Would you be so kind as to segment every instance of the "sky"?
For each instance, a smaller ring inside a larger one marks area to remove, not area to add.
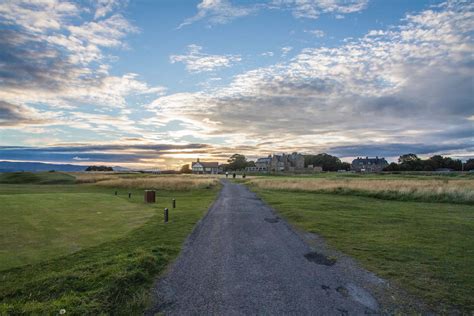
[[[176,168],[197,158],[225,162],[232,153],[241,153],[252,159],[282,152],[329,153],[348,161],[358,156],[380,156],[392,161],[402,154],[415,153],[422,157],[440,154],[465,160],[474,157],[474,2],[459,0],[269,0],[253,1],[221,0],[94,0],[72,1],[48,0],[0,0],[0,160],[60,163],[117,165],[134,168]]]

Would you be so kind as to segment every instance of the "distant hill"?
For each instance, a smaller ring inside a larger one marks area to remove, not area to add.
[[[33,172],[49,171],[51,170],[67,172],[75,172],[84,171],[88,166],[73,165],[69,164],[54,164],[31,162],[16,162],[0,161],[0,172],[18,172],[22,171]]]

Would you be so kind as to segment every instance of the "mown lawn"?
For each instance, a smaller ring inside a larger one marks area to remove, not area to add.
[[[436,310],[441,312],[456,308],[468,313],[474,311],[474,206],[442,203],[427,203],[386,200],[357,196],[347,196],[332,194],[322,194],[307,192],[290,192],[279,190],[265,190],[252,187],[260,196],[277,210],[280,215],[301,229],[324,236],[330,245],[354,257],[365,267],[381,276],[394,282],[411,293],[423,299]]]
[[[98,193],[57,193],[0,195],[0,216],[2,220],[0,232],[0,271],[17,266],[34,263],[75,252],[82,249],[119,237],[146,222],[156,212],[155,208],[129,202],[112,194]]]
[[[68,315],[126,314],[141,314],[149,299],[150,288],[157,275],[177,256],[184,240],[215,198],[219,188],[157,192],[157,204],[143,204],[143,190],[132,190],[132,199],[128,199],[128,190],[119,189],[119,196],[114,195],[115,188],[96,187],[92,185],[2,185],[0,187],[0,232],[1,236],[0,301],[0,314],[58,314],[61,309],[65,309]],[[170,223],[163,224],[163,210],[167,206],[170,210]],[[171,198],[177,199],[177,209],[171,209]]]

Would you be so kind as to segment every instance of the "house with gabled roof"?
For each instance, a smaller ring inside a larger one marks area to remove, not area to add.
[[[192,173],[195,174],[218,174],[219,172],[219,163],[217,162],[201,162],[199,158],[198,158],[196,162],[192,162]]]

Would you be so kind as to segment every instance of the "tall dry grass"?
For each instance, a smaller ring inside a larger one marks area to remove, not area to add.
[[[446,202],[474,204],[474,180],[400,180],[396,179],[390,180],[366,179],[317,179],[293,178],[289,179],[279,178],[270,179],[266,178],[254,178],[249,180],[249,182],[259,188],[265,189],[288,190],[315,192],[358,194],[394,199],[409,200],[435,201]]]
[[[208,188],[215,186],[218,182],[218,178],[205,178],[170,176],[162,176],[158,177],[148,177],[126,178],[121,178],[109,179],[97,182],[96,185],[101,186],[120,188],[143,189],[170,190],[186,190]]]
[[[80,184],[87,183],[94,183],[102,181],[115,179],[119,177],[118,175],[110,173],[108,174],[88,173],[71,173],[76,179],[76,183]]]
[[[76,179],[76,183],[81,184],[94,184],[100,186],[120,188],[140,189],[185,190],[207,188],[217,185],[218,181],[218,177],[210,175],[164,175],[120,173],[73,173]]]

